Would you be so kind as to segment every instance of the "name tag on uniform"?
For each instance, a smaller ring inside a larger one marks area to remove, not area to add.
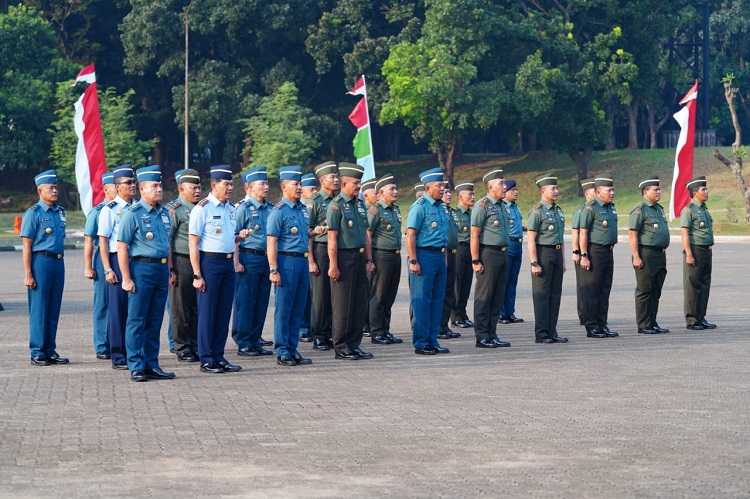
[[[170,222],[169,217],[166,215],[162,215],[162,222],[165,224],[169,224]]]

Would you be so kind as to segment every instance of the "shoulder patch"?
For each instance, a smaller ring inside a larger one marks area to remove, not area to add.
[[[479,204],[481,208],[486,209],[489,202],[489,198],[485,197],[480,200]]]
[[[107,204],[107,207],[111,209],[112,209],[117,206],[117,201],[114,200]]]
[[[379,205],[373,205],[369,207],[368,212],[369,214],[374,216],[378,214],[379,214],[380,210],[378,206]]]
[[[205,198],[203,199],[197,203],[197,206],[205,207],[208,204],[209,200],[208,198]]]
[[[640,213],[642,210],[642,206],[641,204],[634,206],[630,213],[632,214],[635,213]]]
[[[340,209],[339,203],[338,202],[334,202],[329,205],[329,208],[333,211],[339,211]]]

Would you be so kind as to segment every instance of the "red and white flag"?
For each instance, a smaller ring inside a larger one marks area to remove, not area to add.
[[[681,128],[677,144],[670,201],[669,210],[670,221],[678,218],[683,208],[689,204],[690,198],[686,184],[693,176],[693,168],[695,137],[695,128],[698,91],[699,85],[697,81],[679,103],[684,106],[673,116]]]
[[[104,194],[101,179],[107,168],[106,164],[103,133],[101,123],[94,64],[85,67],[81,70],[76,78],[76,82],[84,82],[89,84],[75,104],[74,125],[76,135],[78,139],[75,167],[77,185],[82,210],[86,214],[95,206],[103,200]]]

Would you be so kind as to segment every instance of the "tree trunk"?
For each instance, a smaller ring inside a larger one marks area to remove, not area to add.
[[[640,106],[639,101],[634,98],[630,105],[626,106],[628,118],[628,149],[638,149],[638,113]]]
[[[615,124],[615,117],[616,109],[613,103],[611,101],[607,106],[607,110],[608,132],[607,141],[605,145],[605,149],[609,151],[616,149]]]
[[[746,223],[750,223],[750,189],[748,186],[743,173],[743,164],[742,157],[735,152],[734,157],[731,161],[723,155],[716,148],[714,155],[718,160],[731,170],[735,177],[738,188],[743,198],[745,206],[745,219]]]
[[[650,141],[650,148],[654,149],[658,148],[658,134],[661,129],[666,123],[670,117],[670,113],[667,111],[661,120],[657,120],[656,108],[653,104],[647,103],[645,105],[647,111]]]
[[[579,196],[584,195],[580,186],[581,181],[589,176],[589,167],[593,150],[591,146],[586,146],[585,148],[569,152],[569,156],[576,163],[578,179],[578,192]]]
[[[528,145],[527,150],[530,151],[537,151],[538,149],[538,134],[536,130],[533,130],[528,133]]]
[[[448,143],[439,145],[437,149],[438,160],[441,167],[444,171],[445,179],[451,189],[454,185],[454,155],[456,151],[456,141],[452,141]]]

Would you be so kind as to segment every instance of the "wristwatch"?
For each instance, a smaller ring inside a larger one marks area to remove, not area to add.
[[[270,268],[269,271],[270,274],[274,274],[278,273],[278,269],[276,268]]]
[[[579,255],[581,254],[580,250],[573,250],[572,254],[573,253],[575,255]]]
[[[472,265],[480,264],[482,263],[481,260],[477,259],[476,260],[472,260]]]
[[[414,265],[418,263],[419,262],[415,259],[410,259],[409,262],[409,264]]]
[[[581,257],[588,257],[588,253],[582,252],[580,254]]]
[[[199,274],[193,274],[193,278],[194,280],[198,280],[202,279],[202,276]]]
[[[530,262],[530,266],[535,267],[541,266],[540,265],[537,260]]]

